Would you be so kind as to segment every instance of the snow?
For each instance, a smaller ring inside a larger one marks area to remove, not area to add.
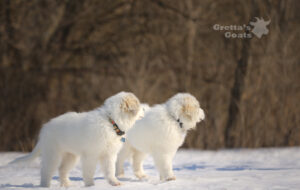
[[[175,157],[173,162],[174,170],[177,180],[165,182],[160,182],[151,157],[147,158],[144,165],[145,171],[150,177],[146,180],[139,180],[135,178],[131,170],[130,164],[126,162],[125,173],[125,178],[121,179],[122,185],[118,187],[110,186],[103,177],[102,172],[97,168],[95,179],[95,186],[83,188],[92,190],[99,189],[116,189],[120,190],[133,189],[141,189],[145,190],[152,189],[176,189],[185,190],[206,189],[223,190],[227,189],[234,190],[248,189],[255,190],[271,190],[300,189],[300,148],[280,148],[258,149],[240,149],[212,151],[188,150],[179,150]],[[22,155],[22,153],[0,153],[0,189],[45,189],[39,187],[39,158],[29,165],[25,166],[7,166],[6,164],[13,159]],[[72,185],[69,190],[80,189],[84,187],[81,175],[80,164],[70,173]],[[66,189],[59,186],[59,180],[57,174],[53,178],[50,189]]]

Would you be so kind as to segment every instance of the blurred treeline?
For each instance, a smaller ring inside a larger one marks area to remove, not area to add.
[[[300,29],[300,1],[296,0],[279,1],[275,0],[224,0],[220,1],[198,0],[72,0],[0,0],[0,150],[19,150],[28,151],[35,145],[40,127],[51,118],[68,111],[86,111],[102,105],[104,99],[122,90],[134,92],[144,102],[151,104],[161,103],[177,92],[187,91],[196,96],[206,113],[206,120],[188,134],[184,147],[210,149],[229,147],[248,147],[291,146],[300,145]],[[223,32],[213,30],[213,24],[228,25],[243,25],[255,20],[254,17],[262,17],[266,20],[271,19],[269,34],[259,38],[254,37],[250,40],[244,39],[226,39]]]

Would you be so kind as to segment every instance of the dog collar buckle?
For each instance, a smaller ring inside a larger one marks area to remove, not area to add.
[[[125,134],[125,132],[119,129],[118,125],[110,118],[109,119],[109,120],[113,126],[114,129],[117,135],[121,136]]]

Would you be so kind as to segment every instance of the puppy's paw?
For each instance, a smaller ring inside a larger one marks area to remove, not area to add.
[[[63,187],[70,187],[71,183],[70,184],[70,180],[64,180],[63,182],[62,180],[60,186]]]
[[[85,186],[87,187],[92,186],[94,186],[94,182],[85,182]]]
[[[176,180],[176,177],[174,176],[170,177],[169,177],[165,180],[168,181]]]
[[[149,177],[144,173],[135,173],[135,176],[139,179],[145,179]]]
[[[117,180],[110,180],[108,181],[110,185],[115,186],[119,186],[122,184]]]
[[[120,173],[122,174],[118,174],[117,177],[120,178],[124,178],[124,173]]]

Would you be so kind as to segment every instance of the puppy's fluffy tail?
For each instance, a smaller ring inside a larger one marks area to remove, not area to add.
[[[14,164],[24,163],[28,163],[30,162],[40,155],[40,143],[39,141],[31,153],[25,156],[17,158],[11,162],[10,161],[9,165]]]

